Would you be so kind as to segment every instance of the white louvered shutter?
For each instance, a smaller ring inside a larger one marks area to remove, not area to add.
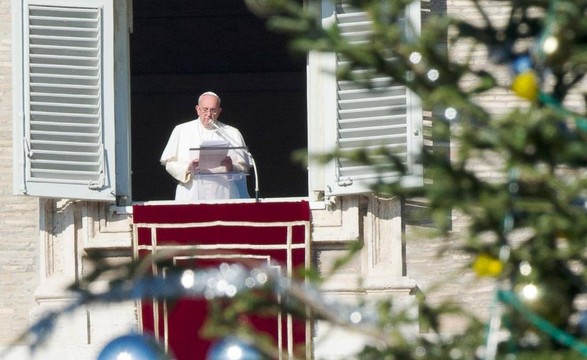
[[[115,11],[112,0],[78,0],[66,1],[28,0],[22,4],[22,110],[20,118],[22,135],[19,142],[15,137],[15,146],[21,146],[21,159],[16,163],[21,169],[17,191],[26,195],[113,201],[117,195],[115,162],[126,160],[115,156],[116,116],[114,49],[115,39],[114,21]],[[120,122],[127,122],[123,113],[118,113]],[[117,92],[124,94],[124,89]]]
[[[408,176],[401,179],[404,186],[422,186],[422,166],[417,161],[422,149],[422,111],[419,99],[406,88],[389,77],[378,77],[373,80],[374,88],[363,87],[354,82],[348,81],[336,80],[336,123],[334,129],[329,128],[334,134],[334,140],[337,148],[343,151],[350,151],[363,148],[374,149],[384,146],[399,157],[409,170]],[[326,193],[331,195],[370,192],[370,187],[379,177],[389,181],[398,180],[399,173],[391,171],[384,171],[373,166],[351,163],[342,159],[336,159],[326,173]],[[366,41],[371,28],[371,22],[365,13],[344,4],[338,4],[334,15],[335,21],[344,37],[351,43],[360,43]],[[335,58],[335,66],[344,66],[345,58],[336,53]],[[412,9],[417,18],[410,18],[411,23],[419,27],[419,10]]]

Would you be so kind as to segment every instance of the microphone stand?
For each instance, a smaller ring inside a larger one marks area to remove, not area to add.
[[[247,149],[243,149],[243,151],[248,157],[251,161],[254,173],[255,179],[255,199],[257,203],[259,200],[259,191],[258,176],[256,164],[253,156]],[[215,129],[221,133],[221,135],[225,137],[233,146],[237,144],[231,136],[223,129],[217,124],[216,120],[210,122]]]

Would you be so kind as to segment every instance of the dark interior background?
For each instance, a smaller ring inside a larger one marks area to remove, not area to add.
[[[134,201],[161,200],[173,199],[175,183],[158,161],[174,125],[196,118],[194,109],[199,95],[208,90],[216,92],[221,98],[223,111],[219,120],[239,128],[256,162],[259,175],[260,198],[277,197],[307,196],[307,173],[303,165],[290,161],[293,150],[307,148],[306,93],[305,57],[291,54],[287,48],[287,40],[284,36],[268,31],[264,21],[248,11],[242,0],[135,0],[134,5],[134,29],[131,35],[132,151],[132,181]],[[250,175],[248,183],[250,195],[254,197],[254,176]]]

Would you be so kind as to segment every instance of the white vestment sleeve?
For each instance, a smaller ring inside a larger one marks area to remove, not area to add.
[[[186,183],[191,180],[191,175],[189,171],[190,162],[183,159],[179,152],[181,139],[180,138],[180,131],[179,127],[175,127],[161,156],[160,160],[161,164],[165,166],[166,171],[175,179],[182,183]]]
[[[171,176],[177,180],[182,183],[186,183],[191,180],[191,174],[188,170],[190,163],[174,160],[176,159],[170,159],[165,162],[165,169]]]

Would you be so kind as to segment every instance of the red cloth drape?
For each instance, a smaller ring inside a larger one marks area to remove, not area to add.
[[[136,236],[134,243],[138,257],[142,258],[156,251],[174,250],[173,264],[198,269],[218,265],[223,262],[243,262],[248,265],[280,266],[282,274],[287,274],[288,269],[306,268],[309,261],[309,235],[310,213],[308,201],[288,202],[255,202],[208,204],[133,205],[133,220]],[[200,299],[182,299],[172,304],[145,300],[141,303],[141,324],[144,332],[158,333],[159,338],[167,343],[171,351],[178,360],[204,359],[212,341],[202,338],[200,332],[208,312],[208,303]],[[243,314],[245,320],[254,326],[256,330],[274,338],[277,345],[277,339],[282,338],[282,351],[287,349],[288,333],[293,334],[291,340],[294,347],[305,344],[308,335],[305,320],[295,320],[288,332],[287,316],[265,318]],[[153,266],[153,271],[163,273],[165,265]],[[158,320],[159,325],[157,332],[154,325]]]

